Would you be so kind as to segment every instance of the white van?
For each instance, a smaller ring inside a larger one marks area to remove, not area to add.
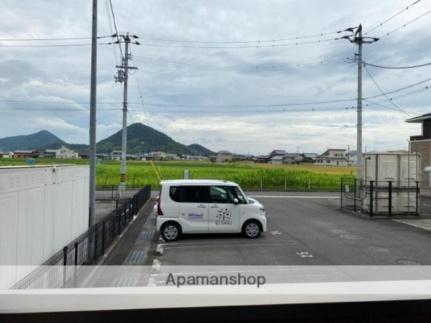
[[[157,213],[157,228],[161,233],[162,238],[166,241],[174,241],[183,233],[187,234],[200,233],[242,233],[249,238],[257,238],[261,233],[266,231],[267,222],[264,207],[257,201],[246,196],[237,183],[218,180],[167,180],[161,182],[161,190],[156,207]]]

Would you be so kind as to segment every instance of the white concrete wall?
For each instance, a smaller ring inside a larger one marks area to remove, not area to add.
[[[10,167],[0,168],[0,266],[18,266],[14,274],[0,278],[0,288],[5,284],[16,281],[28,273],[32,266],[41,264],[51,256],[86,230],[88,226],[88,209],[89,171],[88,166],[51,166],[49,167]]]

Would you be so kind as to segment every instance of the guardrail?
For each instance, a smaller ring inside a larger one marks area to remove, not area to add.
[[[81,266],[93,264],[100,256],[104,255],[106,250],[118,235],[119,236],[127,225],[151,197],[151,186],[147,185],[139,190],[134,196],[128,199],[122,200],[112,212],[93,225],[85,232],[69,244],[65,246],[32,272],[14,285],[12,288],[16,289],[37,288],[56,288],[68,286],[69,282],[75,281]]]

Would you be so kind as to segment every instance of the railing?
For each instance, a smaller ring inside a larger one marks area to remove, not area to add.
[[[139,190],[133,197],[123,200],[112,212],[90,227],[86,232],[64,247],[28,275],[13,286],[14,289],[37,288],[45,288],[66,287],[71,282],[75,281],[80,271],[82,265],[89,265],[94,263],[100,256],[104,255],[106,250],[110,245],[123,231],[127,225],[138,213],[143,206],[151,198],[151,187],[148,185]]]
[[[397,214],[417,215],[421,214],[420,182],[411,180],[412,181],[363,181],[359,183],[356,179],[343,179],[341,180],[340,193],[340,207],[344,209],[349,209],[355,211],[360,211],[368,214],[372,216],[379,214],[387,215],[391,216]]]
[[[118,189],[119,185],[117,184],[115,185],[97,185],[96,188],[96,199],[99,200],[114,200],[118,199]],[[127,185],[126,187],[126,191],[138,191],[143,187],[141,186],[133,186]]]

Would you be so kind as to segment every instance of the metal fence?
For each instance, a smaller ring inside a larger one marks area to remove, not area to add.
[[[419,215],[421,211],[420,182],[416,181],[403,182],[385,181],[357,181],[357,179],[347,178],[342,178],[340,188],[340,205],[342,209],[347,209],[355,211],[360,211],[371,216],[378,215],[394,215],[398,214],[409,215]]]
[[[65,246],[32,272],[13,286],[14,289],[37,288],[46,288],[65,287],[74,282],[82,267],[80,266],[93,264],[100,256],[104,255],[106,250],[114,240],[117,237],[121,234],[127,225],[151,197],[151,186],[147,185],[139,190],[133,197],[121,201],[117,201],[117,206],[112,212],[93,225],[84,233],[69,244]]]
[[[99,200],[115,200],[119,198],[119,194],[118,190],[119,186],[118,184],[114,185],[97,185],[96,188],[96,199]],[[143,188],[141,187],[143,186],[133,186],[127,185],[126,187],[126,191],[138,191]]]

